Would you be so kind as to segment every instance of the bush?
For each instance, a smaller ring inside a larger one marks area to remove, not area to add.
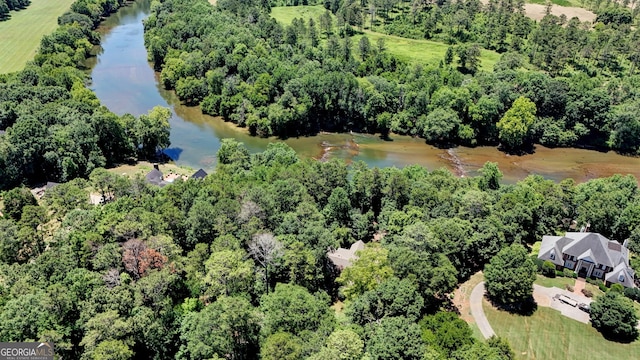
[[[610,290],[621,294],[624,293],[624,286],[616,283],[616,284],[611,285],[611,286]]]
[[[544,261],[538,258],[537,255],[531,255],[530,258],[532,260],[536,267],[538,272],[544,273],[544,271],[543,267]]]
[[[572,292],[574,291],[574,287],[568,284],[566,285],[565,286],[566,290]]]
[[[582,293],[587,297],[589,298],[593,297],[593,292],[587,289],[582,289]]]
[[[563,276],[573,278],[577,278],[577,274],[573,271],[568,269],[563,269]]]
[[[542,272],[545,276],[553,278],[556,274],[555,270],[556,270],[555,266],[551,261],[547,260],[543,262],[542,268]]]
[[[640,289],[638,288],[626,288],[624,291],[624,295],[628,298],[629,298],[635,301],[640,302]]]
[[[555,271],[556,277],[564,277],[564,272],[560,270],[557,270]]]

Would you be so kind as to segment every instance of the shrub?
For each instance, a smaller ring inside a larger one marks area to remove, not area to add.
[[[564,276],[564,272],[560,270],[556,270],[555,273],[556,277],[562,277]]]
[[[638,288],[626,288],[624,291],[624,295],[628,298],[632,299],[632,300],[640,302],[640,289]]]
[[[555,277],[555,266],[551,261],[547,260],[543,262],[542,268],[542,272],[545,276],[550,277]]]
[[[572,292],[574,291],[574,287],[568,284],[566,285],[565,286],[566,290]]]
[[[567,269],[563,269],[563,276],[572,278],[573,276],[574,278],[575,273],[574,271]]]
[[[538,272],[544,273],[544,266],[543,268],[544,261],[540,259],[535,255],[531,255],[530,258],[532,260],[536,267]]]
[[[587,289],[582,289],[582,292],[585,296],[590,298],[593,297],[593,292]]]
[[[621,284],[617,284],[618,283],[611,285],[611,286],[610,290],[621,294],[624,292],[624,288]]]

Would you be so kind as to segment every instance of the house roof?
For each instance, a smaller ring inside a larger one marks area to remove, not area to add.
[[[606,274],[605,279],[607,282],[620,284],[626,287],[635,287],[634,280],[633,282],[635,271],[624,264],[625,263],[620,263],[610,272]]]
[[[543,236],[542,242],[538,256],[539,259],[552,261],[554,264],[564,266],[563,254],[574,256],[578,260],[609,266],[613,270],[606,275],[605,279],[613,283],[620,283],[628,287],[633,287],[633,278],[634,272],[629,265],[629,250],[623,245],[616,241],[610,240],[598,233],[574,232],[568,232],[563,236]],[[625,273],[625,281],[619,281],[617,280],[621,272]]]
[[[156,185],[161,187],[166,185],[168,183],[164,181],[163,177],[163,173],[159,170],[154,168],[154,169],[149,172],[146,176],[146,181],[151,184]]]
[[[194,173],[191,177],[191,178],[196,179],[202,179],[208,175],[203,169],[200,169]]]
[[[349,249],[341,248],[336,249],[335,251],[331,251],[327,253],[328,258],[340,269],[344,268],[352,264],[352,262],[358,258],[356,252],[365,248],[365,244],[361,241],[357,241],[356,243],[352,244]]]
[[[565,236],[566,237],[573,240],[568,245],[564,246],[563,253],[574,256],[579,259],[585,252],[590,251],[591,253],[590,260],[594,263],[606,265],[612,268],[618,264],[622,253],[611,248],[616,246],[609,246],[610,240],[598,233],[567,232]]]
[[[557,265],[564,265],[562,254],[562,249],[566,244],[570,242],[570,239],[564,237],[558,236],[543,236],[543,238],[538,257],[541,259],[550,261]],[[552,253],[555,256],[551,256]]]

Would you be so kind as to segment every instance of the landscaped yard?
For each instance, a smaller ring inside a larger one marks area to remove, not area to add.
[[[630,344],[622,344],[605,340],[602,335],[589,325],[564,317],[558,311],[540,306],[532,316],[519,316],[495,309],[485,300],[483,304],[484,310],[489,321],[497,335],[506,338],[515,352],[518,359],[551,359],[555,360],[596,359],[636,360],[640,353],[640,340]]]
[[[69,9],[74,0],[32,0],[32,3],[25,9],[18,12],[11,12],[11,18],[6,21],[0,22],[0,73],[7,73],[21,70],[29,60],[32,60],[40,43],[42,36],[51,33],[57,26],[57,18]]]
[[[387,49],[391,53],[395,55],[400,59],[405,61],[427,65],[437,65],[444,57],[449,45],[439,42],[424,40],[418,40],[389,35],[368,30],[364,30],[362,35],[357,35],[353,37],[353,53],[356,57],[358,53],[358,42],[362,36],[367,36],[374,48],[378,39],[383,38]],[[318,18],[326,11],[321,5],[314,6],[278,7],[272,7],[271,16],[284,25],[289,25],[294,18],[303,19],[307,22],[309,18],[314,18],[318,27],[319,23]],[[501,55],[496,52],[482,49],[480,57],[482,70],[491,71]],[[336,23],[334,16],[334,24]]]
[[[574,286],[576,279],[565,277],[561,277],[549,278],[545,276],[541,275],[537,275],[537,280],[536,278],[535,284],[545,287],[556,287],[562,289],[566,289],[566,285]],[[585,289],[592,291],[593,297],[596,297],[605,294],[598,288],[599,287],[589,283],[586,283]]]

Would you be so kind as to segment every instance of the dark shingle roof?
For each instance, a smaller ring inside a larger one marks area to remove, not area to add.
[[[200,169],[192,175],[191,178],[196,179],[202,179],[208,175],[203,169]]]

